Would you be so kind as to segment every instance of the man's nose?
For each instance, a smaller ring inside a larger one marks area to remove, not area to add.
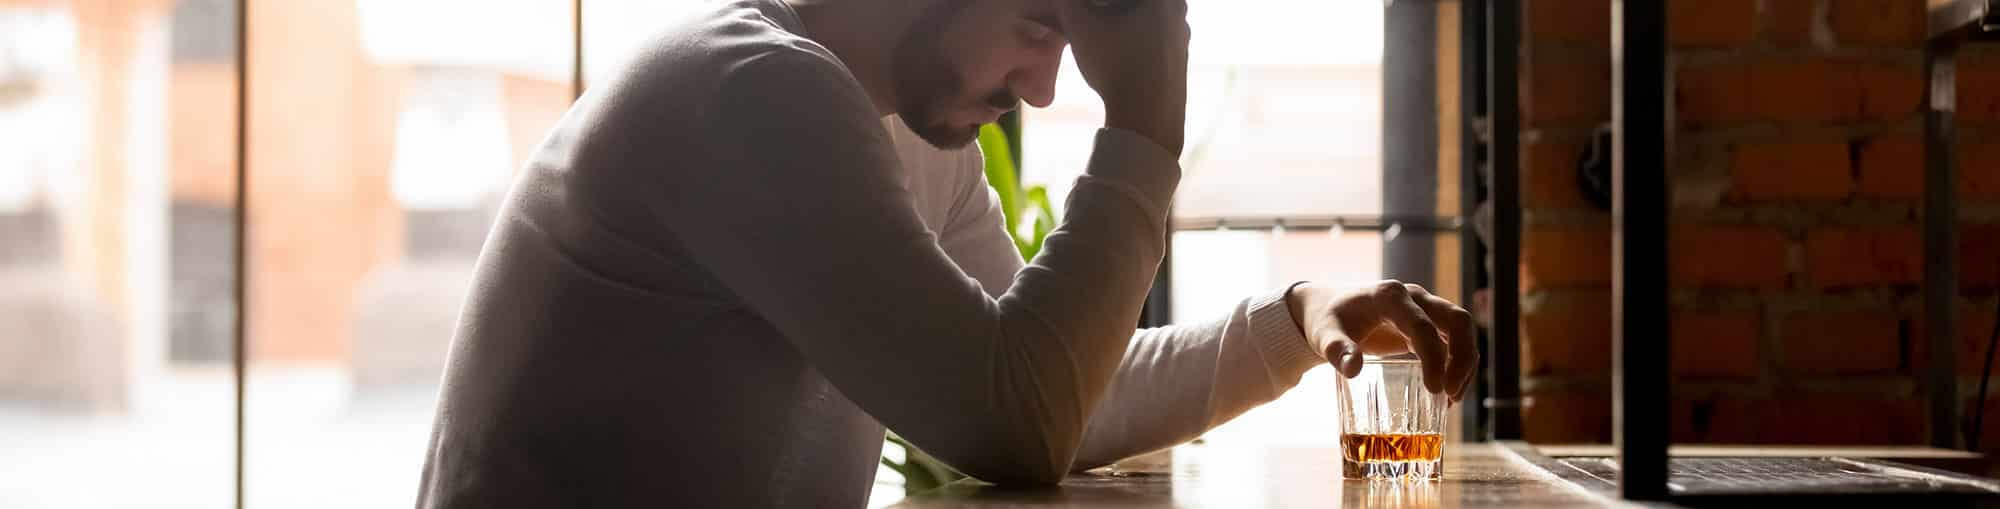
[[[1052,103],[1055,97],[1055,80],[1060,64],[1060,52],[1055,59],[1050,59],[1045,63],[1041,62],[1013,73],[1010,77],[1008,85],[1010,90],[1026,103],[1037,108],[1046,107]]]

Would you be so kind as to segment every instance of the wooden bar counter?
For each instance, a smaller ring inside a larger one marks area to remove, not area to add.
[[[1341,479],[1339,453],[1335,447],[1241,448],[1196,444],[1174,448],[1170,464],[1127,464],[1068,477],[1059,487],[1036,489],[1006,489],[967,479],[905,500],[895,507],[1214,507],[1230,508],[1287,507],[1453,508],[1458,507],[1623,507],[1622,503],[1585,490],[1543,471],[1498,445],[1486,443],[1457,443],[1446,445],[1443,480],[1431,482],[1372,482]]]

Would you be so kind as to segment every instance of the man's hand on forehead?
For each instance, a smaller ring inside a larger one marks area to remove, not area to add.
[[[1143,0],[1084,0],[1088,7],[1100,15],[1114,15],[1121,14],[1130,10],[1139,4]]]
[[[1184,125],[1187,52],[1190,35],[1186,20],[1187,0],[1048,0],[1070,45],[1071,52],[1084,79],[1104,100],[1107,126],[1123,128],[1149,137],[1177,155],[1182,147]]]
[[[1049,28],[1058,34],[1068,34],[1071,28],[1064,26],[1062,16],[1054,2],[1082,2],[1088,11],[1101,16],[1117,15],[1131,10],[1146,0],[1028,0],[1029,5],[1024,18]]]

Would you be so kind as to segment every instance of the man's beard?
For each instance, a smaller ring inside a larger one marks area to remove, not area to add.
[[[955,93],[963,88],[964,80],[953,68],[941,49],[942,36],[953,16],[972,0],[937,0],[910,28],[894,49],[895,61],[893,75],[898,114],[904,124],[930,145],[944,150],[965,147],[977,137],[977,126],[950,125],[947,120]],[[1004,90],[990,95],[988,102],[1011,108],[1016,99]]]

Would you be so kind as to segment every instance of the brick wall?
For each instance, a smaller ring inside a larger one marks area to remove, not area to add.
[[[1671,149],[1673,325],[1674,433],[1677,440],[1714,443],[1917,444],[1925,440],[1918,358],[1923,352],[1919,285],[1923,266],[1918,219],[1921,186],[1921,58],[1924,0],[1674,0],[1669,5],[1675,139]],[[1608,214],[1591,207],[1576,189],[1574,168],[1594,126],[1610,121],[1608,0],[1523,0],[1522,159],[1524,190],[1522,368],[1531,402],[1524,415],[1528,439],[1546,442],[1609,442],[1610,332]],[[1973,394],[2000,280],[2000,51],[1977,47],[1961,56],[1961,194],[1964,198],[1962,329],[1958,351],[1963,394]],[[1985,446],[2000,446],[2000,417],[1988,417]],[[2000,397],[1985,410],[2000,416]]]

